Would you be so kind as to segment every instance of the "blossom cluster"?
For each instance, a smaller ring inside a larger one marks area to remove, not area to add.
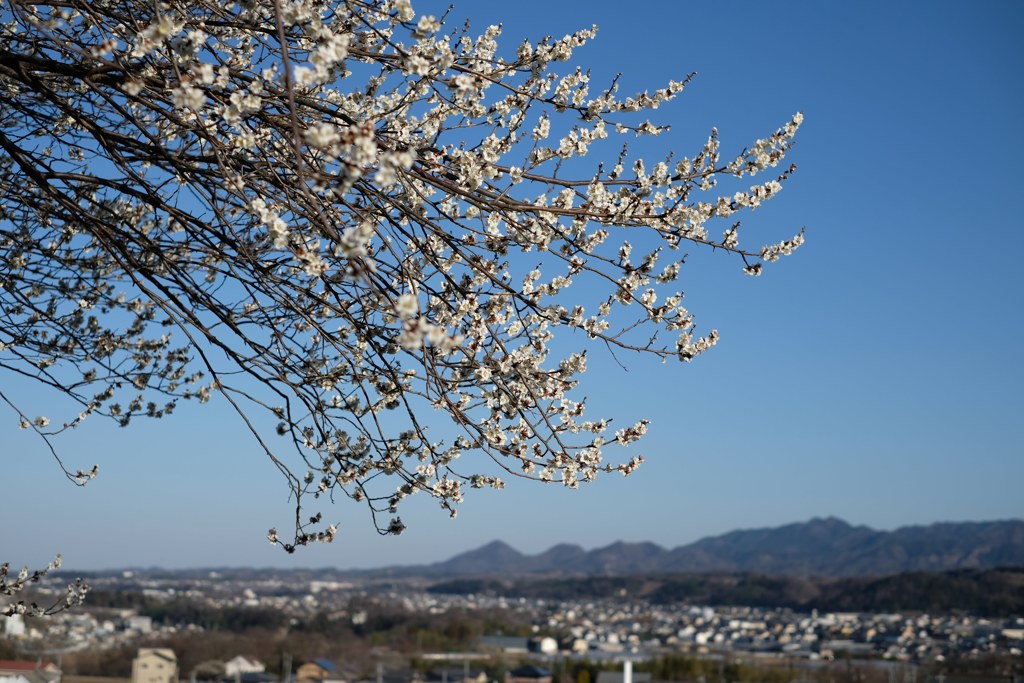
[[[0,605],[0,615],[9,616],[19,615],[33,617],[48,616],[58,612],[82,604],[90,587],[80,578],[72,583],[68,585],[64,596],[47,606],[42,606],[35,602],[27,602],[21,600],[5,605]],[[28,585],[37,583],[50,572],[60,568],[63,558],[58,554],[45,568],[33,571],[26,566],[21,569],[16,576],[11,576],[9,563],[0,564],[0,595],[11,596],[23,591]]]
[[[601,84],[571,60],[597,33],[597,27],[504,49],[501,26],[451,31],[407,0],[268,0],[73,4],[12,0],[0,23],[6,69],[0,73],[0,186],[0,306],[8,324],[0,332],[0,358],[82,404],[81,420],[95,412],[127,425],[134,416],[162,417],[181,399],[225,398],[255,436],[254,445],[281,470],[298,506],[293,537],[271,530],[268,540],[287,549],[335,538],[338,527],[302,511],[340,495],[368,504],[382,534],[402,531],[398,505],[416,492],[432,496],[453,517],[468,488],[504,488],[506,475],[578,486],[608,472],[632,473],[644,457],[607,458],[607,448],[631,448],[649,429],[646,419],[622,428],[610,417],[590,417],[582,389],[589,351],[607,348],[690,362],[718,342],[718,331],[699,329],[679,287],[685,243],[729,252],[752,274],[801,245],[804,233],[760,248],[741,248],[737,213],[753,211],[779,194],[794,168],[760,177],[782,164],[803,119],[800,114],[732,157],[723,157],[717,129],[702,137],[693,153],[646,160],[629,154],[628,141],[668,130],[646,117],[684,92],[689,76],[650,91],[621,95],[617,81]],[[266,423],[285,439],[285,447],[267,436]],[[46,425],[19,414],[45,436]]]

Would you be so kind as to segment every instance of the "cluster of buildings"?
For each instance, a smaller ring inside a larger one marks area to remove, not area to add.
[[[266,673],[265,665],[257,660],[239,655],[225,662],[207,662],[188,673],[180,671],[177,655],[171,648],[141,647],[133,660],[130,683],[178,683],[186,679],[193,683],[278,683],[286,677]],[[375,680],[365,680],[358,683],[489,683],[486,675],[479,671],[472,671],[467,667],[463,669],[437,669],[425,674],[412,670],[390,673],[386,676],[381,668]],[[0,683],[61,683],[62,673],[61,668],[48,660],[0,660]],[[315,659],[298,665],[292,672],[290,662],[285,663],[287,683],[357,683],[329,659]],[[542,667],[528,664],[507,672],[504,683],[552,683],[551,673]]]
[[[193,671],[184,673],[179,670],[178,657],[173,649],[162,647],[140,647],[132,662],[130,683],[179,683],[183,678],[195,683],[202,681],[206,683],[275,683],[280,677],[265,673],[266,666],[260,661],[240,655],[224,662],[209,662]],[[51,661],[39,659],[0,660],[0,683],[61,683],[63,673],[59,667]],[[337,667],[324,659],[302,665],[292,678],[292,683],[343,683],[332,678],[329,673]]]
[[[34,620],[29,626],[19,614],[5,619],[3,626],[3,636],[12,641],[25,644],[25,651],[44,650],[55,653],[111,649],[135,644],[143,640],[155,640],[178,633],[183,629],[177,625],[154,624],[150,617],[140,615],[131,609],[116,609],[90,610],[83,607],[74,611],[62,612],[43,620]]]
[[[671,650],[700,654],[737,653],[810,659],[832,659],[840,655],[858,658],[881,658],[902,661],[942,661],[947,658],[1002,653],[1020,656],[1024,647],[1024,618],[988,619],[964,616],[916,614],[800,613],[785,609],[763,609],[747,607],[662,607],[633,603],[606,604],[585,602],[557,604],[551,608],[543,625],[553,632],[570,634],[571,640],[560,644],[574,652],[609,654],[624,652],[638,654]]]
[[[995,654],[1024,657],[1024,617],[988,618],[963,615],[844,613],[800,613],[789,609],[682,605],[657,605],[641,600],[537,600],[487,596],[442,595],[393,591],[384,595],[413,613],[440,613],[452,609],[497,609],[527,612],[535,632],[541,634],[520,646],[508,638],[483,639],[512,651],[521,649],[545,656],[576,656],[594,659],[642,658],[668,652],[687,652],[700,655],[744,654],[812,659],[832,659],[838,655],[920,662]]]
[[[474,653],[530,656],[536,662],[572,657],[600,660],[640,660],[677,651],[712,657],[740,655],[753,657],[825,660],[841,657],[916,663],[992,655],[1024,656],[1024,617],[990,619],[961,615],[830,613],[800,613],[785,609],[654,604],[626,597],[614,600],[548,600],[479,595],[448,595],[426,592],[426,584],[359,584],[320,577],[228,576],[212,572],[184,576],[142,577],[127,574],[117,579],[154,600],[186,598],[214,607],[268,607],[298,621],[324,611],[348,619],[354,624],[365,623],[374,604],[415,614],[442,614],[451,610],[500,610],[517,613],[533,629],[534,638],[482,638]],[[2,632],[29,652],[40,642],[64,652],[160,642],[161,637],[201,626],[160,624],[130,608],[90,608],[89,604],[28,625],[17,616],[6,619]],[[133,683],[169,683],[180,677],[173,652],[160,648],[142,648],[133,667]],[[238,683],[271,683],[261,664],[239,657],[209,671],[208,680],[232,680]],[[313,683],[340,683],[343,678],[323,660],[318,671],[296,669],[295,678]],[[0,673],[0,683],[58,683],[41,670]]]

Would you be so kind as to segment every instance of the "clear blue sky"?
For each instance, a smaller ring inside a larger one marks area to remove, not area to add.
[[[578,492],[513,480],[506,491],[470,494],[455,522],[425,497],[401,513],[409,528],[401,538],[377,538],[362,507],[343,503],[333,510],[342,530],[335,544],[288,557],[262,540],[267,528],[286,525],[290,508],[280,479],[231,416],[220,407],[184,406],[171,420],[135,423],[128,431],[93,423],[59,444],[70,466],[101,464],[101,476],[82,491],[65,482],[43,445],[18,428],[16,415],[0,413],[3,515],[0,525],[0,561],[40,563],[59,550],[70,567],[261,565],[353,567],[430,562],[500,538],[529,553],[566,541],[592,548],[618,540],[649,540],[670,547],[736,528],[774,525],[829,515],[883,529],[934,522],[1024,517],[1024,362],[1022,358],[1024,143],[1024,4],[1007,2],[651,2],[641,3],[521,0],[495,3],[463,0],[453,15],[479,28],[502,21],[505,46],[598,23],[599,37],[575,59],[594,69],[595,79],[622,71],[624,91],[652,89],[697,70],[693,86],[656,116],[675,128],[656,142],[688,153],[717,125],[726,153],[774,130],[798,109],[807,116],[791,159],[801,167],[784,191],[749,220],[747,241],[778,240],[807,225],[807,245],[758,279],[747,278],[731,258],[696,253],[681,282],[700,324],[721,331],[721,345],[689,366],[635,360],[627,373],[608,360],[591,362],[589,397],[595,411],[654,421],[642,450],[648,462],[631,478],[610,477]],[[417,12],[441,14],[448,2],[417,1]],[[5,376],[0,382],[15,395],[26,389]]]

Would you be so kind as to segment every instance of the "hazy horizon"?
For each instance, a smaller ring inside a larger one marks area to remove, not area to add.
[[[344,566],[329,564],[303,565],[300,561],[295,563],[258,565],[239,564],[197,565],[184,564],[174,566],[154,565],[96,566],[84,567],[67,563],[61,568],[64,573],[76,571],[95,572],[114,572],[138,570],[166,570],[173,571],[235,569],[274,570],[281,569],[304,570],[336,569],[341,571],[354,570],[379,569],[425,565],[446,561],[463,554],[479,550],[496,543],[502,543],[528,557],[539,555],[559,545],[577,546],[588,552],[605,548],[621,543],[630,544],[652,543],[667,551],[687,546],[709,538],[714,538],[736,532],[770,529],[806,524],[818,520],[837,520],[855,528],[864,527],[880,532],[893,532],[901,529],[926,527],[943,524],[957,524],[1009,522],[1024,522],[1024,518],[1014,518],[979,520],[938,520],[925,524],[902,525],[890,528],[881,528],[854,523],[832,516],[820,516],[804,520],[800,520],[769,527],[752,526],[735,528],[703,536],[689,541],[672,544],[667,544],[641,538],[631,539],[620,538],[592,545],[585,545],[568,540],[557,541],[541,547],[530,544],[530,550],[526,550],[516,544],[497,538],[461,549],[457,549],[448,555],[429,560],[414,559],[398,563],[351,566]]]

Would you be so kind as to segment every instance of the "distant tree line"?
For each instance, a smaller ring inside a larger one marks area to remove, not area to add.
[[[173,648],[178,655],[180,671],[187,673],[201,662],[223,658],[228,654],[248,654],[265,662],[271,673],[278,673],[285,652],[297,663],[324,656],[359,670],[367,677],[373,676],[378,661],[395,668],[407,668],[421,652],[465,651],[476,646],[481,635],[495,633],[525,635],[530,632],[527,616],[502,609],[451,609],[439,615],[410,610],[374,596],[354,596],[343,608],[325,609],[303,616],[271,608],[211,604],[202,598],[177,597],[169,600],[146,595],[134,590],[97,591],[92,608],[129,608],[153,619],[154,625],[180,627],[174,635],[161,634],[117,649],[66,654],[63,671],[73,675],[128,677],[136,648],[147,644]],[[424,670],[437,665],[423,662]]]
[[[184,597],[180,597],[163,603],[147,606],[140,610],[141,615],[151,617],[155,622],[170,625],[195,625],[209,631],[224,631],[239,632],[258,628],[275,630],[286,624],[288,617],[280,610],[268,607],[230,606],[217,606]]]
[[[435,584],[428,590],[441,594],[483,594],[544,599],[600,599],[620,597],[642,598],[656,604],[691,603],[728,606],[778,607],[807,611],[814,609],[830,611],[887,612],[916,611],[941,612],[964,612],[981,616],[998,617],[1024,613],[1024,567],[1001,567],[992,569],[967,569],[944,572],[913,572],[881,577],[813,578],[748,574],[670,574],[506,580],[483,578],[461,578]]]

